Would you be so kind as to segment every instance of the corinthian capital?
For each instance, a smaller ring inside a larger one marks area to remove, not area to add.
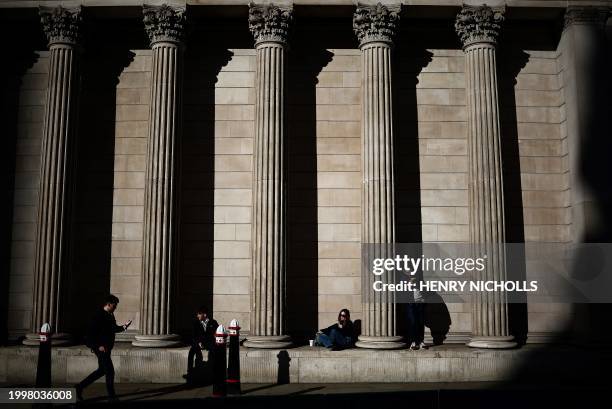
[[[81,11],[80,7],[67,9],[60,6],[56,7],[44,7],[40,6],[39,12],[42,28],[48,40],[49,45],[60,43],[75,45],[79,40],[81,21]]]
[[[465,5],[457,15],[455,25],[455,29],[461,40],[464,48],[475,43],[491,43],[495,44],[501,30],[501,26],[504,20],[505,8],[492,8],[486,5],[478,6],[471,6]]]
[[[353,29],[362,47],[366,43],[377,41],[381,42],[392,43],[393,39],[399,28],[400,11],[401,6],[397,5],[393,6],[387,6],[377,3],[376,5],[370,6],[358,4],[357,8],[353,16]]]
[[[250,2],[249,7],[249,28],[255,40],[255,44],[268,41],[276,42],[286,44],[288,40],[290,25],[293,18],[293,11],[292,7],[283,7],[272,4],[258,5]]]
[[[584,6],[569,6],[566,10],[564,21],[564,28],[574,24],[604,26],[610,14],[610,9],[606,7]]]
[[[181,43],[183,39],[185,19],[185,7],[175,7],[164,4],[160,6],[143,6],[143,11],[145,30],[150,40],[151,45],[160,42],[164,42]]]

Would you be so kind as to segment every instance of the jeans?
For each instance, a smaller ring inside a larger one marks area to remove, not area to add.
[[[98,368],[89,375],[78,384],[78,387],[82,389],[88,386],[101,377],[105,375],[106,377],[106,386],[109,397],[115,397],[114,382],[114,368],[111,357],[110,351],[102,352],[95,350],[94,352],[98,360]]]
[[[424,341],[424,311],[425,303],[421,302],[416,303],[410,303],[406,304],[407,311],[408,329],[408,342],[410,343],[415,342],[417,345]]]
[[[320,332],[317,336],[317,342],[322,345],[326,347],[330,347],[334,346],[345,347],[351,346],[353,342],[351,337],[342,335],[342,333],[334,328],[333,328],[328,335]]]

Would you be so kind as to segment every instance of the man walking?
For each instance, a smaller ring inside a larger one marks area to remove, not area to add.
[[[115,333],[124,331],[131,325],[131,320],[120,326],[117,325],[114,315],[119,299],[111,293],[106,299],[103,307],[96,312],[92,320],[86,339],[86,344],[96,356],[98,360],[98,368],[75,386],[78,400],[82,400],[82,390],[104,375],[106,376],[106,384],[109,400],[116,401],[117,399],[114,389],[114,368],[111,357],[111,352],[114,345],[115,337]]]

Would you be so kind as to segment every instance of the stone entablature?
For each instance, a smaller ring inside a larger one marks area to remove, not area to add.
[[[570,2],[566,0],[505,0],[506,7],[537,8],[566,8]],[[249,5],[253,0],[166,0],[167,4],[177,5],[198,6],[202,5],[207,6]],[[80,5],[87,7],[130,6],[142,6],[143,0],[72,0],[69,4]],[[282,4],[287,4],[311,6],[317,7],[328,6],[351,6],[355,5],[355,0],[280,0],[275,3]],[[424,6],[450,6],[461,7],[465,0],[395,0],[393,3],[409,6],[413,5]],[[6,0],[0,3],[0,8],[31,7],[37,7],[44,2],[33,0]],[[585,0],[579,2],[581,6],[601,6],[604,2],[600,0]],[[65,1],[44,1],[50,6],[56,6],[62,3],[69,3]],[[487,3],[487,0],[482,0],[477,3]],[[382,1],[383,4],[392,2],[389,1]],[[368,3],[375,4],[374,0]],[[572,3],[578,3],[577,0]]]

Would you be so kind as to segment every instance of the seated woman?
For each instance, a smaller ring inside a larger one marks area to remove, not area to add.
[[[350,319],[350,313],[348,309],[342,309],[339,313],[338,318],[338,322],[325,329],[320,330],[316,337],[316,341],[317,345],[321,345],[334,350],[338,350],[352,347],[355,342],[355,334],[353,322]]]

